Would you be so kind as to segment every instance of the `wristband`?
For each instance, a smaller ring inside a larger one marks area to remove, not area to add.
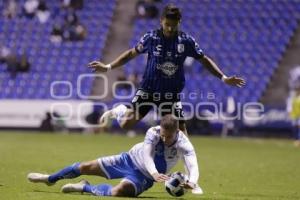
[[[111,64],[108,64],[106,65],[107,71],[110,71],[112,68]]]
[[[221,79],[224,83],[225,79],[229,78],[225,75],[223,75]]]

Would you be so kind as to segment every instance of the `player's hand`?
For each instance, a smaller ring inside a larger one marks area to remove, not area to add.
[[[163,182],[169,179],[170,177],[164,174],[157,173],[153,173],[155,174],[152,174],[153,179],[157,182]]]
[[[93,61],[89,63],[88,66],[90,68],[94,71],[92,72],[107,72],[109,69],[109,67],[105,64],[99,61]]]
[[[224,82],[229,85],[240,87],[240,88],[244,86],[246,83],[244,79],[239,77],[233,76],[229,77],[227,77],[223,79]]]

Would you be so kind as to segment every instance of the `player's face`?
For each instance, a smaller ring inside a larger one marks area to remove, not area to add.
[[[177,130],[172,131],[168,131],[162,128],[161,127],[161,131],[160,134],[162,139],[165,144],[166,145],[170,145],[175,141],[176,137],[176,132]]]
[[[163,31],[164,36],[167,37],[172,37],[178,32],[180,21],[171,19],[163,18],[161,20],[161,24]]]

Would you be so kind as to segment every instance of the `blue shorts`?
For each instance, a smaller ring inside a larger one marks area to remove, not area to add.
[[[133,163],[128,153],[120,153],[122,154],[98,158],[98,162],[101,168],[106,175],[108,180],[109,179],[116,179],[123,178],[123,181],[128,181],[133,184],[133,185],[135,189],[135,196],[137,196],[148,189],[153,186],[153,180],[141,173]]]

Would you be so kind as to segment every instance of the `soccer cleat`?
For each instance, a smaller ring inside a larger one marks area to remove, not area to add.
[[[81,180],[80,182],[76,183],[72,184],[74,183],[69,183],[62,186],[61,191],[64,193],[79,192],[83,192],[83,189],[86,184],[90,185],[89,184],[89,182],[85,180]]]
[[[101,127],[108,127],[112,122],[112,121],[115,117],[112,110],[107,110],[109,111],[104,112],[99,121],[100,128]]]
[[[193,189],[192,190],[192,194],[202,195],[203,193],[203,191],[198,184],[197,184],[195,188]]]
[[[54,183],[50,183],[48,180],[49,176],[48,174],[34,173],[30,173],[27,175],[27,179],[31,182],[36,183],[44,183],[49,186],[56,184]]]

